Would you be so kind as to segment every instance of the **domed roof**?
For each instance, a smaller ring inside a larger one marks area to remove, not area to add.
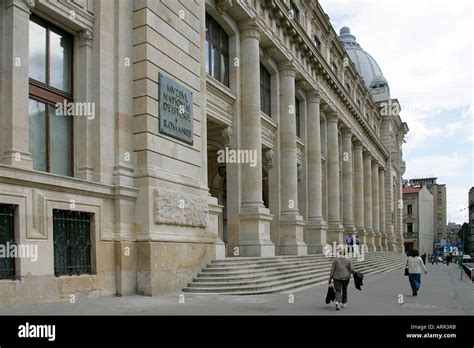
[[[365,83],[368,88],[375,88],[384,86],[388,86],[388,82],[383,76],[381,69],[377,63],[370,54],[363,50],[357,41],[355,36],[350,33],[350,29],[347,27],[341,27],[339,38],[344,45],[350,58],[355,65],[359,73],[362,77]]]

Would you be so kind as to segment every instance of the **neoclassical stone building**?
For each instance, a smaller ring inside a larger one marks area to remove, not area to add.
[[[248,0],[100,0],[49,1],[45,0],[4,0],[0,7],[0,119],[0,242],[38,248],[38,257],[3,258],[0,265],[0,305],[76,299],[90,296],[139,294],[154,295],[178,291],[211,259],[244,256],[302,255],[320,253],[325,243],[342,242],[345,234],[357,234],[370,251],[389,250],[403,252],[402,207],[402,141],[409,128],[400,120],[398,102],[390,96],[389,87],[376,62],[359,45],[346,27],[338,37],[318,1]],[[239,156],[219,158],[222,151]]]

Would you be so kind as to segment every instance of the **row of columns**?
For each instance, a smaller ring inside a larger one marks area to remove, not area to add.
[[[359,233],[363,244],[367,245],[369,250],[387,250],[387,240],[385,232],[385,212],[384,169],[362,145],[361,141],[354,138],[350,128],[344,126],[340,129],[341,120],[335,111],[329,109],[326,113],[327,127],[327,175],[328,213],[326,222],[323,216],[322,203],[322,181],[320,117],[321,101],[316,89],[306,90],[307,104],[307,144],[308,188],[307,245],[304,240],[303,233],[305,222],[298,209],[297,147],[296,138],[295,93],[295,68],[291,62],[286,62],[280,65],[280,189],[281,209],[279,218],[280,240],[280,254],[303,255],[310,253],[321,253],[327,242],[343,243],[344,233]],[[257,151],[257,167],[242,166],[242,198],[240,218],[241,225],[240,236],[241,256],[270,256],[275,253],[274,245],[270,239],[270,222],[272,218],[268,209],[263,206],[262,195],[262,161],[259,68],[260,62],[259,51],[260,30],[256,24],[247,24],[241,28],[241,100],[242,110],[241,133],[241,147],[245,150]],[[340,180],[339,129],[342,133],[342,184]],[[344,195],[342,211],[340,205],[341,187]]]

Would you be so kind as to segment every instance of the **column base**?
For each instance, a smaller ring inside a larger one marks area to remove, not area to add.
[[[336,244],[344,244],[344,240],[343,236],[344,232],[344,227],[339,223],[341,222],[334,222],[332,223],[330,222],[328,227],[327,236],[328,243],[331,244],[336,241]]]
[[[292,215],[282,215],[280,218],[280,245],[279,249],[280,255],[295,255],[302,256],[307,255],[307,246],[304,240],[303,233],[304,235],[304,227],[305,223],[301,215],[297,214]]]
[[[323,219],[318,219],[320,220],[309,221],[306,229],[308,237],[308,241],[307,250],[308,254],[324,254],[324,248],[327,244],[327,225]]]
[[[377,251],[377,248],[375,242],[375,235],[372,229],[367,228],[366,231],[366,240],[367,250],[369,251],[373,251],[373,252]]]
[[[378,230],[374,230],[374,244],[376,248],[378,251],[382,251],[383,249],[382,247],[381,234]]]
[[[257,206],[253,207],[246,207],[241,209],[240,218],[240,222],[241,226],[240,231],[240,255],[250,257],[270,257],[275,256],[275,247],[273,243],[270,239],[270,223],[273,218],[268,209],[262,206]]]
[[[382,250],[387,251],[388,251],[388,240],[387,235],[386,233],[382,233],[382,239],[381,237],[382,243]]]

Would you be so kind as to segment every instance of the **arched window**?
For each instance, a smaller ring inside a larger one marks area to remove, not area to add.
[[[227,33],[222,28],[212,17],[206,14],[206,72],[215,79],[228,87],[229,85],[229,42]]]

